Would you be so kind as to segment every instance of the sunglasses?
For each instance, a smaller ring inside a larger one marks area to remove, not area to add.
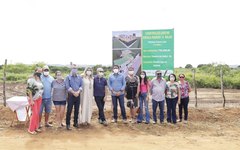
[[[178,78],[186,78],[182,76],[181,76]]]
[[[103,73],[105,71],[100,71],[98,72]]]

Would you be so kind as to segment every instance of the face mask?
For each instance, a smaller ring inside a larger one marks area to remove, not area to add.
[[[43,74],[46,76],[50,75],[49,74],[49,72],[47,71],[45,72],[44,70]]]
[[[92,73],[91,71],[87,71],[86,73],[89,77]]]
[[[119,70],[117,69],[113,69],[113,71],[115,74],[119,72]]]
[[[37,72],[33,74],[40,78],[41,77],[41,73]]]
[[[145,78],[145,75],[140,75],[141,78]]]
[[[99,72],[98,76],[99,74],[99,77],[103,77],[104,75],[104,73],[103,72]]]
[[[133,75],[134,73],[134,71],[128,71],[129,75]]]
[[[77,75],[77,69],[72,69],[71,72],[73,76]]]
[[[56,76],[57,80],[61,80],[62,78],[62,76],[57,76],[57,78]]]
[[[157,77],[158,78],[162,78],[162,74],[159,74],[158,72]]]
[[[170,81],[174,81],[176,79],[174,77],[170,77]]]

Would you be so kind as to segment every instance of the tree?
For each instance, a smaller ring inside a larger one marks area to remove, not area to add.
[[[193,67],[191,64],[187,64],[185,67],[185,68],[190,69],[194,68]]]

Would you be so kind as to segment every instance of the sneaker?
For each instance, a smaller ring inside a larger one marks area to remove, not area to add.
[[[76,128],[79,128],[79,125],[77,124],[72,125]]]
[[[189,122],[186,120],[184,120],[183,123],[186,124]]]
[[[105,127],[106,126],[108,125],[107,121],[102,121],[102,123]]]
[[[153,124],[156,124],[156,121],[153,121]]]
[[[127,119],[123,119],[123,123],[125,124],[129,123],[127,121]]]
[[[117,120],[113,119],[112,118],[111,123],[117,123]]]
[[[69,130],[71,130],[70,125],[66,125],[66,129]]]
[[[45,127],[52,127],[54,126],[48,123],[47,124],[46,122]]]
[[[137,120],[137,123],[142,123],[142,121]]]
[[[182,122],[182,119],[178,119],[177,122]]]
[[[99,124],[103,124],[103,122],[100,118],[98,121],[99,121]]]

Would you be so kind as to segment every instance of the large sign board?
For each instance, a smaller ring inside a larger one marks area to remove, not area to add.
[[[133,66],[135,71],[135,74],[139,74],[141,70],[146,71],[148,76],[154,76],[156,70],[162,70],[163,74],[167,75],[173,72],[174,66],[174,29],[168,29],[164,30],[148,30],[126,31],[114,31],[112,35],[113,65],[119,65],[122,73],[126,76],[128,71],[128,67]]]

